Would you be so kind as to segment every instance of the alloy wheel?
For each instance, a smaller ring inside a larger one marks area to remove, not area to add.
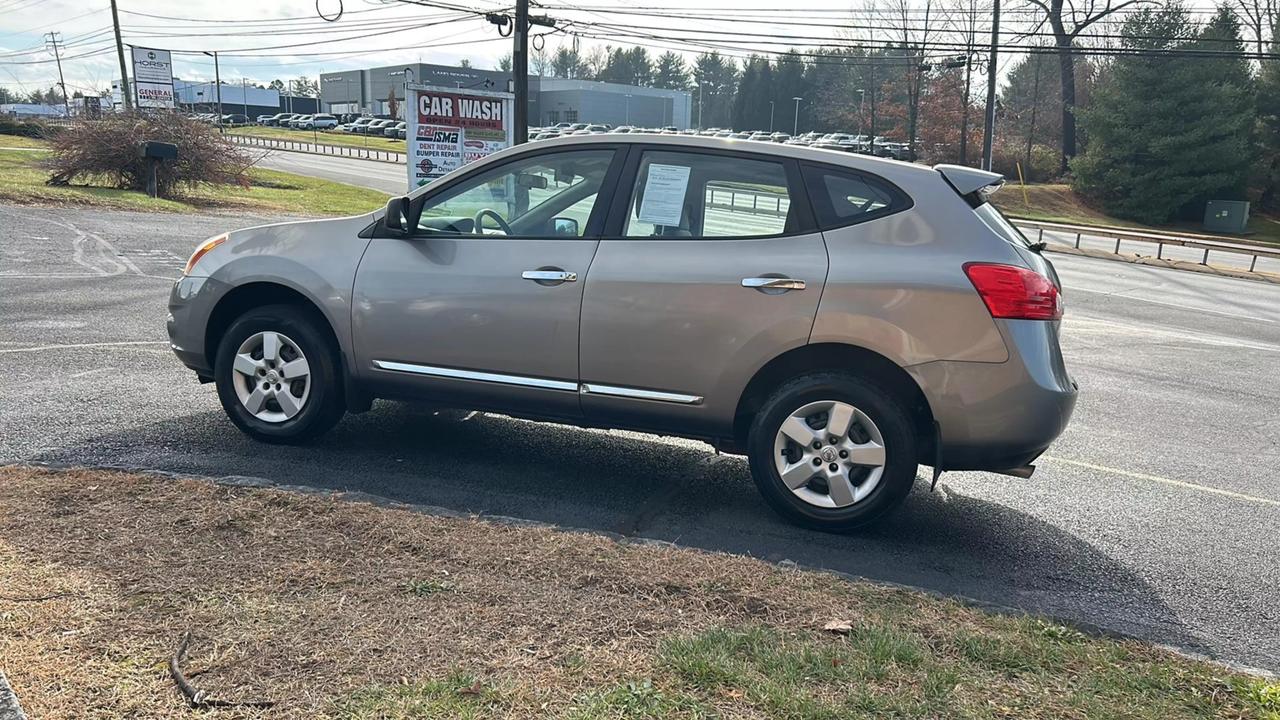
[[[786,487],[805,503],[823,508],[843,508],[864,500],[879,484],[885,470],[886,452],[882,433],[865,413],[848,403],[827,400],[809,403],[797,409],[784,419],[776,434],[774,453],[775,468]]]

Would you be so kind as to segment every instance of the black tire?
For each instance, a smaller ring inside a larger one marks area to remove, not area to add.
[[[748,456],[753,478],[767,503],[783,517],[800,525],[827,532],[846,532],[875,522],[903,502],[914,484],[918,467],[918,442],[908,410],[898,398],[854,375],[842,373],[815,373],[794,378],[780,387],[767,399],[754,418],[748,437]],[[807,403],[834,400],[850,404],[867,415],[880,431],[885,447],[885,464],[879,484],[862,500],[842,508],[818,507],[800,498],[785,485],[774,463],[775,439],[783,421]]]
[[[320,436],[334,426],[346,412],[338,351],[329,335],[312,313],[294,305],[270,305],[250,310],[236,319],[222,336],[215,357],[214,375],[219,398],[226,414],[239,429],[256,440],[276,444],[302,443]],[[310,386],[305,403],[293,417],[278,423],[261,420],[249,411],[239,399],[233,379],[235,357],[242,343],[254,334],[266,331],[281,333],[298,345],[310,368]]]

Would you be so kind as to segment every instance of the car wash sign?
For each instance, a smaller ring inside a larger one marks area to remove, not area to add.
[[[169,51],[149,48],[131,47],[133,66],[134,89],[136,104],[138,108],[162,108],[173,109],[175,105],[171,55]]]
[[[513,142],[512,112],[514,96],[508,93],[443,88],[410,84],[407,89],[407,104],[408,180],[410,189],[424,185],[463,165],[510,146]]]

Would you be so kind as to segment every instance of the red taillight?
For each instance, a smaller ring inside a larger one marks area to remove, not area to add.
[[[1057,320],[1063,316],[1063,307],[1060,293],[1048,277],[1026,268],[1003,264],[969,263],[962,267],[983,300],[993,318],[1040,320]]]

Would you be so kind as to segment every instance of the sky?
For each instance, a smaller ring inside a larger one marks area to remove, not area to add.
[[[318,0],[258,0],[118,0],[124,44],[173,50],[175,76],[190,80],[213,79],[214,63],[201,52],[218,50],[223,82],[263,83],[329,71],[414,62],[454,65],[466,58],[477,68],[492,68],[513,45],[478,13],[508,10],[510,0],[429,0],[431,8],[394,0]],[[739,57],[752,50],[783,51],[790,44],[816,46],[861,32],[876,32],[887,20],[873,20],[866,6],[879,2],[882,8],[898,0],[808,0],[801,9],[789,9],[773,0],[533,0],[532,14],[546,14],[571,23],[581,50],[604,44],[646,44],[654,55],[673,46],[672,36],[701,32],[705,46],[681,46],[690,59],[695,51],[717,48]],[[0,85],[22,92],[48,87],[58,80],[53,54],[46,49],[45,32],[61,33],[64,78],[71,93],[106,90],[119,73],[112,32],[109,0],[0,0]],[[546,52],[576,42],[568,33],[558,31],[544,38]],[[940,6],[983,5],[990,0],[931,0],[936,24]],[[917,32],[925,0],[909,0],[911,22]],[[1017,27],[1019,7],[1006,5],[1005,25]],[[633,36],[621,39],[607,25],[627,26]],[[331,17],[342,11],[335,23],[323,20],[316,9]],[[859,22],[868,27],[852,32],[850,26]],[[1003,67],[1014,55],[1005,53]],[[731,41],[724,33],[740,33]]]

